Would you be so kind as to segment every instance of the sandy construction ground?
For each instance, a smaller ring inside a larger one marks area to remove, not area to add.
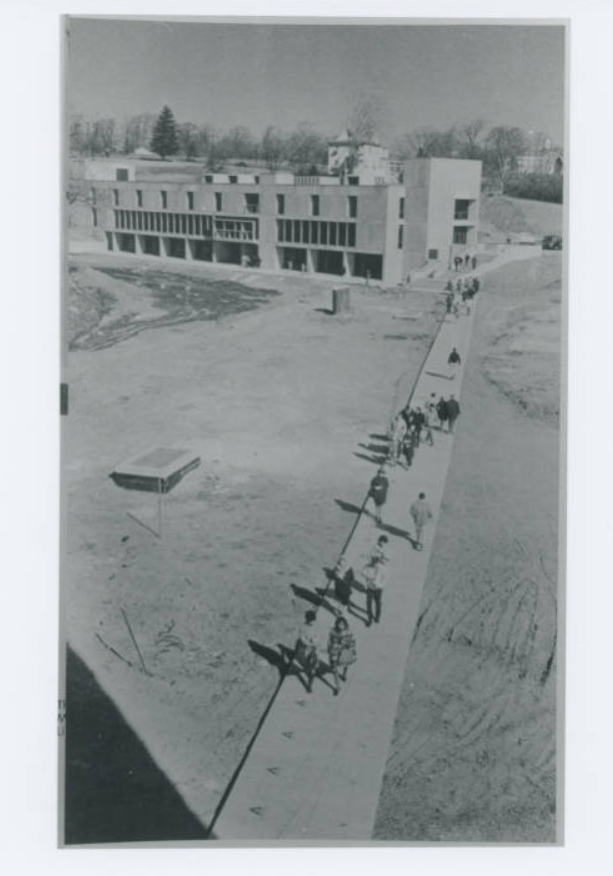
[[[324,567],[334,566],[375,469],[376,438],[400,399],[409,389],[437,323],[437,296],[429,292],[407,294],[352,290],[355,309],[349,317],[329,314],[331,282],[249,275],[243,290],[228,290],[231,270],[194,270],[189,281],[191,299],[205,276],[239,306],[254,293],[253,310],[233,314],[231,301],[219,319],[209,313],[210,295],[202,288],[202,308],[187,302],[189,323],[176,318],[176,294],[160,296],[146,285],[157,265],[94,256],[76,258],[70,276],[79,289],[88,288],[88,309],[101,299],[106,306],[100,324],[74,313],[75,350],[69,354],[70,414],[65,423],[66,561],[63,590],[67,636],[185,800],[204,822],[210,818],[279,677],[274,658],[280,645],[292,646],[310,596],[324,581]],[[165,499],[163,540],[128,516],[128,512],[154,529],[157,525],[155,496],[118,489],[108,476],[117,463],[152,446],[179,446],[197,451],[203,463]],[[120,610],[128,616],[150,676],[143,673]],[[181,265],[171,286],[185,284],[186,267]],[[135,270],[135,275],[112,273],[116,268]]]
[[[419,626],[411,648],[375,830],[376,839],[467,842],[474,841],[552,842],[555,838],[556,786],[556,606],[559,437],[560,299],[561,255],[550,253],[529,261],[507,265],[487,277],[480,301],[464,385],[462,411],[424,593]]]
[[[351,316],[329,315],[331,283],[212,269],[165,268],[162,280],[150,262],[91,255],[76,258],[72,266],[73,294],[87,305],[74,308],[69,371],[71,410],[65,424],[66,561],[63,588],[66,635],[183,798],[203,822],[209,820],[277,681],[279,648],[293,645],[302,614],[338,556],[375,469],[377,436],[411,385],[437,324],[438,296],[428,292],[392,293],[355,288]],[[555,806],[555,648],[557,543],[560,256],[555,253],[500,268],[485,279],[463,393],[462,414],[427,581],[419,627],[412,645],[375,830],[377,840],[552,841]],[[118,489],[107,476],[120,461],[153,446],[178,446],[198,451],[203,463],[165,499],[163,539],[157,539],[145,526],[157,527],[155,496]],[[120,610],[128,616],[150,675],[144,674]],[[223,313],[214,302],[214,283],[225,298]],[[90,763],[75,765],[86,785]]]

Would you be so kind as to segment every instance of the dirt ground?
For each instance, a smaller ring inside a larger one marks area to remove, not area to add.
[[[74,337],[76,349],[69,353],[70,413],[64,424],[65,565],[63,580],[64,625],[71,644],[189,806],[207,823],[278,680],[278,668],[271,656],[281,644],[292,646],[311,591],[325,581],[323,569],[335,564],[375,469],[369,433],[380,432],[413,380],[437,324],[438,297],[430,292],[389,292],[352,288],[353,314],[330,315],[331,282],[210,268],[164,267],[181,287],[190,276],[192,300],[206,277],[199,317],[160,326],[177,297],[160,296],[147,281],[157,264],[101,255],[74,258],[70,272],[76,288],[98,289],[110,305],[97,328],[91,323]],[[119,462],[153,446],[175,446],[196,451],[203,462],[164,501],[162,540],[151,534],[158,524],[155,496],[118,489],[108,476]],[[246,300],[253,309],[234,313],[230,304],[219,319],[209,319],[210,289],[226,294],[238,276],[243,286],[231,289],[238,312]],[[149,674],[143,672],[121,610],[130,622]]]
[[[480,299],[463,391],[461,425],[458,430],[422,602],[420,621],[411,648],[374,834],[379,840],[552,842],[555,838],[556,786],[556,612],[559,422],[560,318],[561,255],[551,253],[533,260],[508,265],[487,276]]]
[[[278,668],[269,656],[281,645],[291,646],[308,597],[337,559],[374,470],[369,434],[379,431],[412,383],[436,325],[437,295],[352,289],[355,308],[350,316],[329,315],[331,283],[210,268],[163,267],[175,277],[161,297],[152,280],[152,262],[93,255],[75,258],[70,270],[75,289],[87,288],[82,317],[76,308],[69,368],[71,410],[65,424],[65,519],[64,622],[69,640],[185,801],[203,821],[209,820],[277,681]],[[412,646],[379,808],[374,838],[391,840],[552,841],[555,815],[555,587],[557,563],[559,304],[560,255],[555,252],[499,269],[487,277],[480,300],[462,402],[462,412],[417,631]],[[149,531],[157,525],[155,496],[118,489],[108,476],[118,462],[153,446],[179,446],[197,451],[203,463],[165,499],[162,540]],[[150,675],[143,674],[121,610],[128,616]],[[227,296],[224,312],[210,318],[214,288]]]

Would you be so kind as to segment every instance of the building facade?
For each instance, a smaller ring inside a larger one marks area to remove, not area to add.
[[[553,150],[548,151],[537,155],[526,155],[518,156],[517,161],[517,169],[519,173],[562,174],[564,168],[563,157],[561,153]]]
[[[108,163],[107,180],[98,166],[91,174],[86,170],[81,184],[88,187],[96,225],[104,231],[108,251],[113,252],[249,266],[275,271],[297,271],[351,278],[368,278],[392,285],[403,281],[410,272],[431,262],[447,264],[455,253],[476,249],[481,171],[480,161],[419,158],[404,162],[403,183],[373,183],[356,175],[343,180],[337,176],[300,177],[286,172],[262,172],[258,174],[204,174],[198,183],[138,180],[138,171],[119,161]]]

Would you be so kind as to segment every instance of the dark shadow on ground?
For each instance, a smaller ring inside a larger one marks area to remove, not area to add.
[[[315,312],[319,312],[324,314],[327,315],[334,315],[335,311],[331,308],[320,307],[322,308],[314,308]]]
[[[372,433],[367,437],[380,441],[389,441],[389,436],[384,434],[376,433]]]
[[[99,843],[214,839],[188,807],[169,779],[160,769],[112,701],[102,689],[93,674],[77,654],[68,647],[66,677],[66,732],[64,840],[67,845]]]
[[[382,455],[386,457],[389,451],[389,445],[376,444],[371,442],[370,444],[359,443],[358,446],[368,451],[373,455],[378,454]]]
[[[353,504],[340,499],[334,499],[335,503],[344,511],[351,513],[360,514],[364,510],[364,513],[367,513],[363,508]]]
[[[363,459],[378,466],[382,465],[387,459],[387,455],[383,456],[377,456],[371,455],[371,456],[361,453],[354,451],[353,455],[361,459]]]
[[[358,606],[356,603],[352,601],[347,608],[348,613],[354,617],[359,620],[366,626],[367,624],[367,611],[365,607]]]
[[[407,539],[412,545],[415,549],[417,543],[409,533],[408,531],[398,528],[389,524],[382,523],[379,528],[383,531],[392,535],[403,538]]]
[[[249,639],[248,642],[250,648],[255,654],[264,659],[277,669],[281,678],[291,675],[297,677],[306,691],[307,685],[305,678],[303,678],[300,668],[295,661],[295,649],[287,646],[281,643],[277,643],[277,650],[271,647]]]
[[[321,607],[333,614],[337,613],[335,607],[331,605],[325,597],[326,589],[324,588],[319,588],[315,590],[310,590],[293,583],[290,585],[294,595],[303,599],[316,607]]]

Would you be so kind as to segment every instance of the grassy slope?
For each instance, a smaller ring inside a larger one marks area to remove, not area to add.
[[[496,232],[528,232],[539,236],[549,234],[561,234],[563,224],[563,206],[555,204],[501,196],[496,196],[482,199],[480,211],[480,222],[483,231]]]
[[[553,263],[546,255],[530,263],[508,265],[488,278],[480,301],[462,403],[462,413],[422,601],[420,621],[411,647],[375,828],[375,839],[393,840],[479,842],[489,841],[550,842],[554,839],[556,778],[555,763],[556,588],[558,479],[557,382],[560,358],[551,350],[552,328],[559,342],[559,294],[551,287],[561,259]],[[535,342],[505,360],[503,393],[499,365],[491,356],[494,343],[507,344],[509,327],[531,322],[531,311],[538,315],[537,325],[545,326],[541,354],[534,356]],[[542,396],[546,384],[546,413],[516,404],[517,397]],[[547,310],[558,327],[542,319]]]

